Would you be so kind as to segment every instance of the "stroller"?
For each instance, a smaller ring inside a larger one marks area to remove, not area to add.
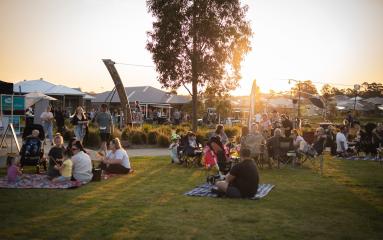
[[[43,166],[44,170],[47,171],[47,166],[46,162],[43,158],[44,153],[43,142],[45,138],[45,134],[42,126],[38,124],[32,124],[27,126],[24,131],[22,137],[23,143],[22,147],[20,151],[20,167],[22,170],[24,166],[36,166],[36,173],[40,173],[41,166]],[[38,137],[32,137],[32,131],[38,129],[39,133]]]

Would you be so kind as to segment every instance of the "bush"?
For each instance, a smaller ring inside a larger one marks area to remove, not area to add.
[[[147,136],[148,144],[154,145],[157,144],[157,139],[158,135],[159,135],[157,131],[153,131],[153,130],[149,132]]]
[[[128,135],[128,142],[129,140],[132,144],[136,144],[138,145],[142,144],[146,144],[147,140],[146,134],[142,131],[138,130],[132,130],[130,133],[129,137]]]
[[[172,134],[172,130],[170,126],[165,126],[163,125],[159,127],[155,130],[158,131],[160,133],[161,133],[165,135],[170,136]]]
[[[225,127],[224,130],[228,138],[231,139],[235,137],[239,134],[240,130],[238,127]]]
[[[66,129],[64,133],[63,132],[63,137],[64,141],[69,141],[74,137],[75,137],[73,129],[67,128]]]
[[[85,147],[96,148],[100,147],[101,143],[101,140],[98,129],[97,128],[89,127],[88,130],[88,132],[84,139],[83,143]]]
[[[142,128],[143,132],[147,133],[146,134],[150,132],[151,129],[152,131],[153,127],[154,126],[147,124],[143,124]]]
[[[114,138],[119,138],[121,141],[122,135],[122,133],[120,129],[116,128],[114,128],[113,132],[111,137]]]
[[[163,134],[159,134],[157,138],[157,142],[160,147],[168,147],[170,144],[170,140],[169,136]]]
[[[122,131],[121,136],[121,140],[128,141],[129,141],[129,138],[133,129],[131,127],[127,127]]]

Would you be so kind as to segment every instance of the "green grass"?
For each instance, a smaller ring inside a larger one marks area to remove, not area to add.
[[[325,175],[320,177],[316,168],[306,167],[293,169],[287,166],[281,169],[261,170],[261,182],[275,184],[276,188],[264,199],[259,201],[187,197],[182,194],[205,181],[205,172],[198,169],[187,169],[183,167],[170,165],[166,157],[147,158],[141,157],[132,160],[136,171],[131,175],[118,177],[102,182],[92,183],[77,189],[68,190],[10,189],[0,189],[0,239],[118,239],[125,238],[148,239],[383,239],[383,167],[374,162],[357,162],[326,159]]]

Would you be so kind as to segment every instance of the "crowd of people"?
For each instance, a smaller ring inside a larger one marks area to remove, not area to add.
[[[72,117],[71,122],[74,126],[75,137],[70,140],[65,148],[62,134],[59,131],[53,136],[53,115],[49,106],[41,115],[45,137],[51,141],[52,146],[47,154],[46,161],[48,163],[46,175],[54,182],[59,182],[75,180],[85,183],[92,180],[94,167],[90,156],[85,149],[82,142],[86,133],[86,129],[91,119],[84,111],[82,107],[78,107],[75,113]],[[102,142],[98,154],[101,158],[99,166],[104,172],[119,174],[126,174],[130,172],[131,168],[128,154],[121,146],[121,141],[117,138],[111,139],[111,132],[113,127],[113,123],[111,115],[108,111],[106,104],[103,104],[99,112],[94,115],[92,120],[97,125]],[[20,152],[21,154],[19,168],[13,159],[9,158],[8,163],[8,181],[15,182],[22,171],[28,157],[38,157],[45,160],[45,156],[40,155],[40,150],[43,146],[40,139],[41,132],[37,129],[33,129],[30,136],[27,136]]]

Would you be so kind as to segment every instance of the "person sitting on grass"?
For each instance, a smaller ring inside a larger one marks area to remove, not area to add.
[[[73,155],[71,159],[73,163],[73,176],[72,180],[76,180],[85,183],[90,182],[93,176],[92,169],[92,163],[90,157],[85,151],[83,146],[81,142],[77,140],[72,146],[71,149]]]
[[[100,165],[101,169],[104,170],[109,173],[124,174],[126,174],[130,172],[131,168],[129,158],[127,153],[121,146],[120,140],[118,138],[114,138],[110,143],[110,150],[107,154],[103,159]]]
[[[226,197],[235,198],[251,198],[257,193],[259,181],[259,177],[257,168],[255,163],[250,157],[251,151],[248,149],[241,149],[241,162],[234,166],[226,176],[225,180],[216,182],[216,186],[220,192],[224,193]]]
[[[63,137],[59,133],[55,135],[54,140],[53,140],[55,145],[51,148],[48,154],[49,162],[48,169],[47,173],[48,177],[53,178],[60,176],[60,172],[59,171],[56,167],[57,165],[61,165],[63,163],[65,152],[66,151],[63,145]]]
[[[19,179],[20,174],[21,176],[21,172],[15,161],[15,157],[9,156],[7,158],[7,182],[10,183],[16,183]]]
[[[69,159],[65,159],[62,163],[58,163],[53,167],[58,171],[59,171],[60,176],[56,177],[51,180],[54,182],[60,182],[69,181],[71,180],[72,172],[72,168],[73,164],[71,160]]]

